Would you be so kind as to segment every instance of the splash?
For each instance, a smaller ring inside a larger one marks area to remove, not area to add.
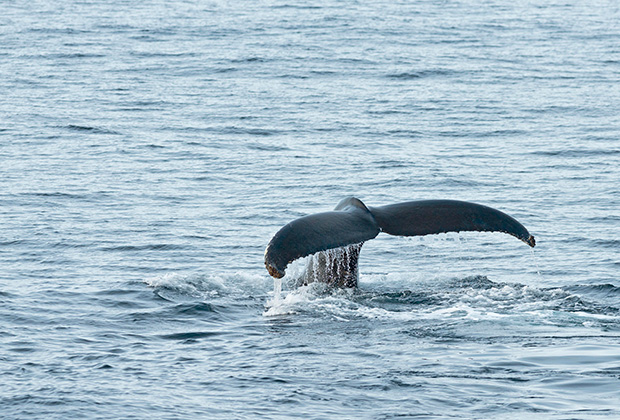
[[[216,298],[231,295],[245,295],[263,292],[266,285],[264,275],[241,271],[231,273],[187,273],[171,272],[141,280],[160,294],[191,297],[207,298]]]
[[[267,305],[272,307],[277,306],[279,306],[282,299],[281,300],[282,288],[282,278],[274,278],[273,298],[269,301],[268,301]]]
[[[337,289],[331,288],[324,283],[318,282],[307,285],[301,286],[289,292],[282,292],[280,300],[272,299],[266,302],[263,316],[268,317],[286,315],[292,315],[302,313],[318,313],[335,315],[339,312],[336,308],[343,306],[357,305],[351,298],[352,289]]]
[[[325,291],[325,288],[335,287],[351,289],[357,286],[358,276],[358,258],[363,242],[318,252],[303,259],[291,268],[287,276],[298,289],[288,294],[283,298],[282,285],[282,278],[274,278],[273,295],[265,304],[266,310],[262,315],[271,316],[298,313],[294,308],[303,302],[307,303],[315,298],[317,292]],[[305,269],[294,269],[300,265],[305,263]]]
[[[215,297],[219,295],[227,289],[224,279],[220,276],[195,274],[173,273],[167,273],[162,275],[144,279],[145,283],[156,290],[183,295],[199,297]]]

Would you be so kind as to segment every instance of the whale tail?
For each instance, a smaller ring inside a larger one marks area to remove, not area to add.
[[[280,278],[284,276],[286,267],[292,261],[318,252],[364,242],[377,236],[380,231],[379,227],[369,210],[360,200],[351,197],[343,200],[337,205],[334,211],[315,214],[296,219],[283,227],[276,233],[269,243],[265,251],[265,264],[269,272],[273,277]]]
[[[382,232],[400,236],[420,236],[439,233],[472,231],[501,232],[512,235],[531,246],[535,246],[535,239],[522,224],[512,217],[498,210],[478,204],[453,200],[421,200],[389,205],[370,209]]]
[[[357,282],[357,263],[362,243],[374,238],[381,232],[399,236],[418,236],[450,232],[476,231],[501,232],[509,234],[534,247],[535,239],[522,224],[510,216],[493,208],[474,203],[452,200],[422,200],[369,208],[357,198],[351,197],[341,201],[333,211],[309,215],[290,222],[278,231],[270,241],[265,251],[265,266],[272,277],[280,278],[284,276],[287,265],[296,259],[321,252],[316,262],[311,260],[306,271],[306,278],[326,282],[345,287],[354,287]],[[342,255],[324,252],[349,245],[357,245]]]

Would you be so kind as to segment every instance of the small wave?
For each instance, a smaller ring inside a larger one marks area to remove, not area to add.
[[[103,54],[89,53],[60,53],[58,54],[48,54],[44,56],[47,58],[61,59],[66,58],[71,59],[94,58],[103,58],[107,56]]]
[[[22,239],[12,239],[10,240],[0,240],[0,247],[6,246],[10,246],[23,244],[27,242],[26,240]]]
[[[423,136],[422,132],[418,130],[400,129],[392,129],[387,131],[387,135],[388,134],[393,137],[398,137],[411,139],[412,138],[418,138]]]
[[[309,76],[301,74],[281,74],[277,76],[278,78],[287,79],[298,79],[302,80],[309,79]]]
[[[213,73],[221,73],[219,74],[226,73],[230,73],[238,71],[238,69],[234,67],[220,67],[222,68],[217,68],[213,70]]]
[[[139,251],[160,251],[183,250],[188,249],[188,246],[175,244],[167,244],[157,244],[135,245],[123,245],[107,247],[102,247],[101,249],[102,251],[111,252]]]
[[[289,9],[308,10],[315,10],[323,8],[321,7],[323,6],[306,5],[292,4],[288,3],[286,4],[274,5],[270,7],[273,9]]]
[[[411,72],[391,73],[385,76],[391,79],[404,80],[414,80],[422,78],[440,76],[447,76],[455,74],[453,71],[444,69],[438,69],[436,70],[424,70],[415,72]]]
[[[368,297],[364,297],[363,293],[361,299],[365,299],[368,305],[376,306],[384,308],[394,308],[399,309],[406,306],[416,306],[418,307],[426,305],[441,305],[442,301],[438,296],[434,296],[423,290],[420,291],[404,290],[403,291],[393,292],[389,292],[378,294],[371,293]]]
[[[172,273],[168,273],[157,277],[146,279],[145,283],[159,291],[163,290],[178,293],[185,295],[205,297],[214,297],[219,295],[227,289],[225,283],[221,277],[197,275],[187,275]]]
[[[224,127],[187,128],[184,130],[191,130],[199,132],[214,132],[226,134],[244,135],[248,135],[262,137],[267,137],[276,135],[284,133],[280,130],[255,127],[224,126]],[[281,146],[273,146],[276,147],[283,147]],[[289,150],[287,149],[281,149],[284,150]]]
[[[336,71],[328,70],[312,70],[309,72],[311,75],[324,76],[330,76],[338,74]]]
[[[241,130],[242,132],[250,135],[261,136],[271,136],[277,133],[273,130],[260,129],[256,128],[248,128],[246,129]]]
[[[393,160],[387,159],[389,160],[382,160],[375,162],[376,167],[382,169],[403,168],[411,167],[413,165],[409,162],[397,160]]]
[[[592,240],[592,243],[599,247],[615,249],[619,249],[620,251],[620,239],[607,239],[609,240],[601,239],[594,239],[596,240]]]
[[[36,33],[55,34],[66,34],[70,35],[77,34],[86,34],[91,33],[94,31],[84,29],[66,28],[49,28],[35,27],[33,28],[28,28],[23,31],[26,32]]]
[[[519,136],[527,134],[527,131],[523,130],[509,129],[504,129],[502,130],[493,130],[481,132],[477,133],[478,137],[503,137],[501,138],[512,136]]]
[[[93,243],[80,243],[75,241],[64,239],[60,241],[55,243],[51,243],[50,246],[52,248],[64,248],[71,249],[82,248],[91,247]]]
[[[202,302],[198,302],[180,303],[170,310],[167,311],[176,314],[190,316],[197,316],[204,317],[207,313],[215,314],[220,313],[216,306],[210,303],[201,301]]]
[[[240,58],[229,60],[233,63],[261,63],[269,61],[271,61],[267,59],[262,57],[248,57],[244,58]]]
[[[88,197],[88,195],[82,194],[78,194],[58,192],[34,192],[30,193],[24,193],[20,195],[42,197],[58,198],[79,199],[83,199]]]
[[[486,290],[498,286],[498,283],[493,282],[486,276],[476,275],[478,276],[470,276],[460,279],[455,279],[447,281],[450,288],[462,289],[467,288],[478,289],[482,289]]]
[[[197,53],[192,51],[182,52],[146,52],[142,51],[138,52],[133,51],[135,52],[130,52],[130,55],[133,56],[143,58],[157,58],[164,57],[162,58],[175,57],[193,57],[197,56]]]
[[[591,294],[605,297],[620,296],[620,287],[608,283],[606,284],[582,285],[575,285],[566,287],[566,290],[577,293],[590,295]]]
[[[193,340],[201,338],[213,337],[222,334],[218,332],[208,332],[187,332],[168,334],[159,335],[159,337],[164,339],[171,340]]]
[[[288,147],[279,145],[274,145],[258,143],[249,143],[246,147],[251,150],[264,151],[271,152],[271,153],[279,151],[286,151],[290,150]]]
[[[620,215],[607,215],[603,216],[599,216],[591,217],[587,218],[588,221],[592,221],[597,222],[601,221],[604,222],[616,222],[620,221]]]
[[[62,127],[69,130],[74,131],[89,133],[96,134],[107,134],[120,135],[121,133],[111,130],[103,128],[97,127],[86,126],[70,124],[66,126]]]
[[[246,297],[256,294],[263,295],[268,289],[269,280],[266,275],[253,274],[241,272],[230,274],[191,274],[169,273],[143,280],[148,286],[153,288],[159,296],[167,300],[175,301],[184,297],[216,298],[232,294]]]
[[[566,149],[564,150],[555,150],[539,151],[531,152],[530,155],[547,156],[554,156],[566,158],[579,158],[595,156],[606,156],[620,154],[620,149]]]

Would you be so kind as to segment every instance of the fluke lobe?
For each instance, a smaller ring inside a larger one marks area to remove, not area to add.
[[[290,222],[279,230],[270,241],[265,251],[265,265],[270,275],[277,278],[283,277],[288,264],[296,259],[317,253],[316,257],[310,260],[304,276],[304,282],[321,281],[341,287],[353,287],[357,285],[358,274],[357,263],[362,244],[366,241],[374,238],[381,232],[401,236],[418,236],[450,232],[473,231],[504,232],[511,235],[534,247],[535,239],[522,224],[512,217],[498,210],[478,204],[453,200],[427,200],[413,201],[378,207],[368,207],[357,198],[349,197],[341,201],[333,211],[309,215]]]

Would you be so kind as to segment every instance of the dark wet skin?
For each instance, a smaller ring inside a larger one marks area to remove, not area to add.
[[[378,207],[367,207],[357,198],[351,197],[343,200],[337,205],[334,211],[315,214],[303,217],[293,221],[281,228],[273,237],[265,251],[265,265],[270,275],[277,278],[283,277],[288,264],[297,259],[320,252],[316,259],[310,261],[306,271],[304,282],[313,281],[322,281],[338,287],[356,287],[358,272],[357,266],[359,254],[363,242],[374,238],[381,232],[399,236],[419,236],[442,233],[470,231],[503,232],[511,235],[534,247],[535,239],[523,225],[511,216],[490,207],[468,202],[452,200],[427,200],[413,201]],[[345,248],[338,253],[323,252],[349,246],[357,246]]]

